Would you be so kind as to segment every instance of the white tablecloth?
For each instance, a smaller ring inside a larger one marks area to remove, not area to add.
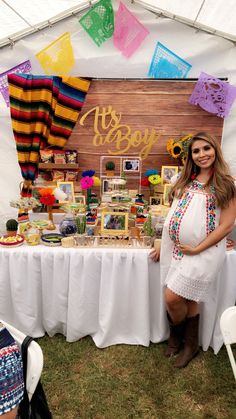
[[[96,345],[101,348],[116,344],[137,344],[148,346],[150,342],[160,342],[169,337],[159,273],[159,263],[153,263],[148,257],[149,249],[107,249],[103,248],[77,249],[53,248],[42,246],[31,247],[25,245],[11,249],[0,248],[0,318],[13,325],[25,333],[35,337],[43,336],[47,332],[51,337],[56,333],[62,333],[70,343],[90,334]],[[224,309],[236,303],[236,251],[229,251],[223,269],[213,287],[209,302],[201,305],[200,342],[205,351],[210,345],[216,354],[223,343],[219,327],[219,318]]]

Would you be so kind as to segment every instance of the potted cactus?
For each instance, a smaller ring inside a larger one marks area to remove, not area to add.
[[[105,169],[106,167],[106,172],[107,176],[114,176],[115,164],[113,161],[108,161],[107,163],[106,161]]]
[[[18,222],[14,219],[9,219],[6,223],[6,228],[7,236],[15,236],[17,234],[18,226]]]

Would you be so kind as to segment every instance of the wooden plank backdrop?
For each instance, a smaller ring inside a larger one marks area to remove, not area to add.
[[[97,176],[100,176],[100,156],[110,156],[109,160],[112,160],[112,156],[142,156],[142,173],[147,169],[157,169],[161,172],[161,165],[181,165],[181,162],[171,157],[166,150],[166,143],[169,138],[175,138],[200,131],[205,131],[212,134],[221,141],[223,125],[223,119],[213,115],[196,106],[190,105],[188,101],[195,85],[196,81],[180,80],[176,81],[138,80],[97,79],[92,81],[79,119],[65,148],[70,149],[77,149],[79,154],[79,175],[85,169],[94,169]],[[116,174],[120,174],[120,168],[116,166]],[[102,168],[103,175],[106,168]]]

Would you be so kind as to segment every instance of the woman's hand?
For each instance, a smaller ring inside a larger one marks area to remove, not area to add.
[[[160,257],[160,250],[152,249],[149,255],[149,256],[152,260],[152,261],[156,262],[159,261]]]
[[[198,249],[198,246],[195,247],[188,245],[179,244],[178,247],[181,252],[186,255],[196,255],[200,253]]]

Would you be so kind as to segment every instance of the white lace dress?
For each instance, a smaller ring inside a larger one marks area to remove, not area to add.
[[[168,215],[165,221],[162,238],[160,262],[161,270],[161,279],[162,283],[175,293],[187,299],[198,302],[205,301],[207,298],[210,286],[216,277],[222,267],[226,252],[226,239],[221,240],[220,242],[197,255],[192,256],[183,254],[177,247],[178,243],[196,246],[206,238],[208,234],[218,226],[220,217],[220,209],[216,207],[216,202],[213,187],[210,193],[205,192],[202,184],[195,180],[191,182],[181,198],[174,200]]]

